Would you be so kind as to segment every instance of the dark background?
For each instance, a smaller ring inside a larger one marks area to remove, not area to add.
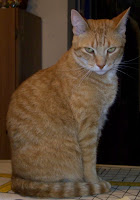
[[[118,72],[119,81],[119,85],[117,97],[114,105],[110,108],[108,116],[108,120],[103,130],[101,139],[99,143],[97,161],[100,164],[106,164],[129,165],[140,165],[140,122],[139,118],[140,114],[139,104],[140,78],[139,80],[140,57],[139,59],[140,51],[140,0],[74,0],[69,0],[69,14],[68,47],[71,47],[72,36],[70,20],[70,11],[73,7],[80,12],[86,19],[92,18],[96,19],[105,18],[112,18],[119,14],[126,9],[131,6],[130,15],[132,17],[128,19],[126,36],[127,40],[123,60],[122,62],[125,62],[125,66],[120,66],[119,70],[122,72]]]

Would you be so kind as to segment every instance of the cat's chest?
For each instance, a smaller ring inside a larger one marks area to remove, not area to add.
[[[109,107],[112,105],[115,99],[117,91],[117,84],[100,84],[95,84],[91,83],[93,84],[84,84],[74,92],[73,93],[71,100],[71,105],[74,111],[75,114],[79,116],[79,119],[83,119],[87,117],[88,116],[97,115],[97,118],[99,118],[106,115]]]
[[[117,84],[113,84],[113,85],[108,86],[104,88],[104,90],[100,92],[100,96],[103,100],[104,109],[105,108],[106,108],[110,106],[111,106],[115,99],[117,92]]]
[[[89,91],[89,99],[93,99],[94,102],[95,100],[97,104],[101,105],[102,108],[106,110],[107,108],[111,106],[115,99],[117,91],[118,86],[118,82],[116,81],[115,81],[111,83],[102,84],[104,83],[95,84],[89,85],[89,89],[87,86],[87,90],[92,91],[91,94]]]

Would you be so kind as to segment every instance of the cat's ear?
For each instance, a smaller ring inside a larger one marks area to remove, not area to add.
[[[82,34],[87,31],[88,27],[88,25],[86,21],[84,19],[76,10],[72,9],[71,12],[71,20],[73,28],[73,31],[74,35],[78,35]]]
[[[117,31],[121,34],[125,34],[126,30],[126,25],[129,13],[130,9],[130,6],[128,9],[124,11],[119,15],[117,17],[113,18],[113,20],[115,23],[115,30]]]

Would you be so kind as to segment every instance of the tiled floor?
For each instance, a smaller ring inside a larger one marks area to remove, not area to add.
[[[112,166],[98,165],[97,169],[99,176],[106,180],[110,181],[112,183],[112,187],[110,192],[108,194],[96,195],[92,197],[86,197],[76,198],[74,199],[91,200],[116,200],[120,199],[124,197],[128,197],[128,199],[133,200],[140,200],[140,167],[128,167]],[[19,195],[13,193],[10,188],[11,188],[10,176],[11,172],[11,166],[10,161],[3,161],[5,162],[0,161],[0,200],[41,200],[36,198],[22,197]]]

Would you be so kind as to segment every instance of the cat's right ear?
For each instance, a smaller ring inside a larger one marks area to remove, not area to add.
[[[73,28],[73,31],[74,35],[78,35],[82,34],[87,31],[88,27],[88,25],[86,21],[84,19],[76,10],[72,9],[71,12],[71,20]]]
[[[124,11],[119,15],[117,17],[113,18],[113,20],[116,26],[115,25],[115,30],[116,30],[121,34],[125,34],[126,28],[126,24],[128,16],[130,11],[130,6],[128,9]]]

